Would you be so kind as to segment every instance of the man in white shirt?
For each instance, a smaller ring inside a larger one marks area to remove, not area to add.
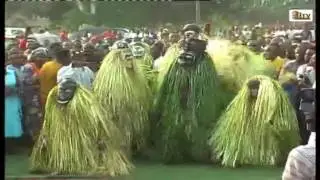
[[[93,71],[88,67],[85,64],[85,62],[75,62],[76,61],[73,62],[67,66],[63,66],[58,72],[57,77],[57,83],[58,83],[65,78],[69,78],[74,80],[80,85],[88,89],[92,89],[92,83],[94,79],[95,76]]]
[[[315,156],[316,152],[315,148],[316,138],[316,133],[312,132],[309,138],[309,141],[307,145],[299,146],[295,148],[289,153],[285,168],[285,169],[282,176],[282,180],[315,180]]]
[[[315,180],[316,169],[315,164],[316,149],[315,148],[316,140],[315,123],[316,119],[314,115],[315,113],[315,106],[314,101],[313,99],[313,103],[305,103],[311,105],[311,107],[306,105],[303,109],[301,103],[301,109],[306,117],[306,121],[308,129],[308,130],[312,131],[307,145],[302,145],[292,149],[288,156],[288,157],[282,177],[282,180]]]

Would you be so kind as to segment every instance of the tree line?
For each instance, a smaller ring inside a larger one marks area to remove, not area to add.
[[[195,21],[195,1],[175,2],[118,2],[88,1],[76,0],[74,1],[70,1],[52,2],[54,1],[30,2],[26,1],[22,2],[18,2],[6,1],[5,6],[5,15],[8,17],[16,13],[18,13],[24,16],[30,16],[35,15],[49,18],[54,23],[69,26],[69,28],[77,27],[82,24],[102,25],[111,26],[137,26],[169,22],[174,23],[186,23]],[[240,14],[245,18],[252,18],[253,16],[248,16],[249,13],[253,13],[260,14],[254,11],[259,9],[260,13],[263,8],[267,14],[271,9],[275,11],[280,8],[288,8],[293,7],[297,8],[307,6],[314,7],[314,0],[211,0],[209,1],[201,1],[201,19],[204,21],[211,21],[213,15],[220,15],[231,19],[238,18]]]

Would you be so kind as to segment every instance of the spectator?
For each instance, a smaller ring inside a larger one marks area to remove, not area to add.
[[[110,40],[113,36],[112,30],[108,30],[103,33],[104,37],[105,38],[109,38]]]
[[[305,56],[304,57],[305,63],[309,63],[309,61],[311,58],[315,53],[315,48],[313,47],[311,47],[307,49],[305,53]]]
[[[280,73],[280,71],[282,68],[284,64],[284,60],[281,56],[281,48],[279,44],[277,43],[273,43],[269,45],[268,45],[265,50],[264,55],[265,59],[270,61],[270,62],[275,69],[277,73]]]
[[[44,34],[46,32],[45,29],[40,29],[38,33],[40,34]]]
[[[212,24],[208,23],[206,25],[205,23],[204,32],[207,36],[210,36],[211,29],[211,25]]]
[[[284,171],[282,176],[282,180],[315,180],[316,172],[316,149],[315,145],[316,143],[316,139],[315,124],[316,118],[314,117],[315,111],[314,102],[313,104],[313,108],[309,111],[311,112],[304,112],[304,113],[308,120],[303,123],[308,124],[308,131],[311,131],[311,133],[307,144],[299,146],[291,150],[291,151],[288,156]]]
[[[180,35],[177,33],[170,33],[169,36],[169,41],[171,45],[177,43],[178,43],[178,42],[180,39]]]
[[[295,148],[289,153],[288,157],[282,177],[282,180],[315,180],[315,163],[316,165],[315,156],[316,152],[315,148],[316,136],[316,132],[312,132],[309,138],[309,141],[307,145],[302,145]]]
[[[66,59],[65,56],[64,50],[63,51],[61,46],[60,48],[58,48],[53,52],[55,56],[55,59],[45,63],[42,67],[39,74],[40,85],[41,101],[42,106],[45,106],[47,97],[51,89],[55,86],[56,86],[57,78],[57,73],[60,68],[65,64],[69,64],[69,59]],[[67,50],[65,50],[66,51],[69,53],[71,53]]]
[[[41,106],[40,97],[40,85],[38,79],[39,73],[39,69],[34,63],[30,62],[26,64],[25,64],[23,68],[23,97],[22,95],[23,103],[25,132],[29,141],[26,142],[30,142],[29,145],[32,144],[31,142],[36,140],[39,134],[40,130],[42,126],[43,111]],[[33,61],[36,58],[32,57]]]
[[[295,60],[290,61],[286,63],[281,71],[282,71],[281,74],[288,72],[296,74],[297,70],[300,65],[305,64],[305,62],[304,58],[306,50],[310,47],[310,44],[308,43],[302,43],[296,48],[295,53]]]
[[[27,49],[27,39],[30,34],[32,34],[32,32],[31,27],[26,27],[24,36],[19,41],[19,48],[24,50]]]
[[[253,40],[257,40],[258,39],[258,35],[257,28],[253,28],[251,32],[251,34],[250,39]]]
[[[17,48],[12,48],[14,49],[9,50],[8,55],[8,59],[10,63],[11,64],[7,65],[7,69],[9,69],[14,70],[18,78],[18,81],[21,82],[22,78],[22,73],[23,65],[24,65],[26,61],[26,57],[24,56],[22,51],[21,50]]]
[[[27,41],[26,49],[27,48],[24,52],[24,54],[27,58],[31,58],[29,57],[32,51],[40,47],[41,47],[41,46],[38,41],[34,38],[28,38]]]
[[[19,89],[19,81],[15,70],[11,69],[5,68],[5,127],[6,149],[6,153],[12,153],[17,150],[14,146],[15,142],[16,144],[15,138],[19,138],[23,135],[22,114],[22,103],[20,98],[19,95],[20,90]]]
[[[154,43],[151,48],[151,54],[154,60],[155,60],[164,55],[166,51],[169,44],[169,34],[168,30],[164,29],[160,35],[161,39]]]
[[[32,51],[28,64],[29,64],[33,67],[33,71],[38,77],[41,68],[43,65],[45,63],[50,60],[49,53],[48,55],[48,50],[45,48],[40,47]]]
[[[68,35],[67,31],[63,30],[62,30],[59,35],[60,36],[60,40],[63,42],[68,41]]]
[[[242,34],[246,40],[246,41],[250,40],[251,36],[251,31],[250,31],[248,26],[246,24],[243,28]]]
[[[289,46],[286,50],[286,54],[285,63],[286,63],[295,59],[295,47],[291,45],[289,45]]]
[[[308,59],[304,59],[308,62],[307,63],[300,66],[299,67],[297,71],[297,78],[301,83],[302,86],[306,88],[312,88],[312,86],[315,86],[315,77],[316,79],[315,72],[316,56],[313,52],[313,54],[309,60],[307,56],[306,58]]]
[[[312,32],[311,34],[310,28],[308,23],[305,23],[304,26],[302,33],[301,31],[302,40],[307,42],[311,42],[313,37],[312,36]]]
[[[69,64],[64,66],[58,71],[57,76],[57,83],[58,83],[65,78],[70,78],[74,80],[80,85],[81,85],[86,88],[91,89],[92,87],[92,83],[94,79],[94,74],[92,70],[87,66],[85,65],[88,63],[81,61],[74,61]],[[66,51],[64,54],[65,62],[70,62],[71,57],[70,56]]]

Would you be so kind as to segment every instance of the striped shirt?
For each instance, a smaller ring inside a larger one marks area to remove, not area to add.
[[[285,168],[282,176],[282,180],[315,180],[315,157],[316,151],[315,146],[316,138],[315,140],[316,135],[315,132],[312,132],[309,138],[309,141],[307,145],[305,145],[299,146],[295,148],[289,153]]]

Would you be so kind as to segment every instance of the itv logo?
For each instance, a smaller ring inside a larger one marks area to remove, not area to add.
[[[289,10],[289,21],[292,22],[312,22],[313,20],[313,10],[311,9],[293,9]]]

